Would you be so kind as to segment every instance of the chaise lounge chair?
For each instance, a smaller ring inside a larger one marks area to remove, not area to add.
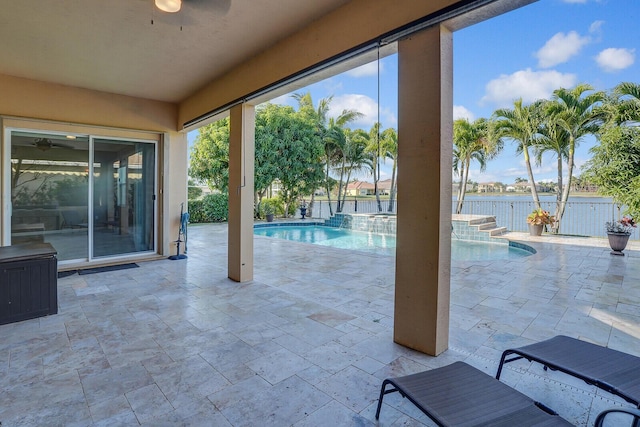
[[[543,364],[546,369],[557,370],[583,380],[587,383],[620,397],[640,408],[640,358],[629,354],[565,336],[558,336],[535,344],[518,348],[508,349],[503,352],[496,376],[499,380],[502,371],[503,365],[523,358]],[[507,359],[510,355],[515,355],[514,357]]]
[[[375,418],[379,418],[384,395],[397,391],[408,399],[430,418],[440,426],[455,426],[459,427],[486,426],[572,426],[572,424],[560,417],[550,409],[477,369],[463,362],[455,362],[450,365],[419,373],[402,377],[385,379],[382,385]],[[385,390],[388,384],[392,385],[393,389]]]
[[[474,426],[511,427],[530,427],[573,426],[569,422],[559,416],[552,410],[473,367],[463,362],[456,362],[450,365],[423,372],[401,377],[385,379],[381,389],[375,417],[379,419],[383,399],[386,394],[397,392],[408,399],[439,426],[470,427]],[[638,426],[640,422],[640,411],[634,409],[614,408],[602,412],[596,419],[595,427],[603,427],[605,419],[610,414],[621,413],[630,415],[632,426]],[[387,390],[389,384],[394,387]]]

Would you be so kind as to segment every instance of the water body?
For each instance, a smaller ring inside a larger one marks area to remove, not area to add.
[[[395,256],[396,236],[363,232],[319,226],[278,226],[276,227],[262,227],[254,229],[254,234],[264,236],[337,248],[362,251],[391,256]],[[467,241],[452,239],[451,252],[452,260],[461,261],[474,261],[518,258],[531,255],[530,252],[503,244]]]

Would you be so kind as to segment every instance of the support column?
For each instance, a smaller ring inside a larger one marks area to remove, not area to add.
[[[255,142],[255,106],[242,104],[231,108],[230,115],[229,168],[229,208],[228,231],[228,277],[238,282],[243,282],[253,280],[253,250],[254,170]]]
[[[394,329],[394,342],[434,356],[447,349],[449,329],[450,285],[452,121],[452,33],[444,27],[435,26],[399,42],[399,89],[398,162],[401,166],[398,170],[398,199]]]

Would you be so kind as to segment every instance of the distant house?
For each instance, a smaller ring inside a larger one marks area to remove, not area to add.
[[[520,183],[515,183],[507,186],[506,189],[507,192],[531,193],[531,184],[527,182],[518,182]],[[536,190],[539,192],[548,191],[548,187],[537,183],[536,186]]]
[[[347,196],[360,196],[375,195],[375,188],[374,184],[368,182],[362,181],[355,181],[348,184],[346,191]]]
[[[378,182],[378,191],[380,195],[389,195],[391,190],[391,179],[387,179]]]
[[[505,191],[505,187],[502,183],[496,182],[490,182],[486,183],[479,183],[478,186],[478,192],[481,193],[501,193]]]

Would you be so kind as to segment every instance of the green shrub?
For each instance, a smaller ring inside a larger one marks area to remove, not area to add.
[[[205,214],[209,221],[207,222],[220,222],[227,221],[228,217],[228,194],[225,193],[209,194],[203,198]]]
[[[281,199],[277,198],[263,198],[260,204],[260,216],[264,218],[268,214],[280,215],[280,216],[284,214],[284,205]]]
[[[206,216],[204,210],[204,200],[188,200],[189,223],[202,223],[206,222]]]
[[[220,193],[218,194],[212,194],[206,195],[202,200],[188,200],[189,222],[192,223],[224,222],[228,220],[228,195]]]

